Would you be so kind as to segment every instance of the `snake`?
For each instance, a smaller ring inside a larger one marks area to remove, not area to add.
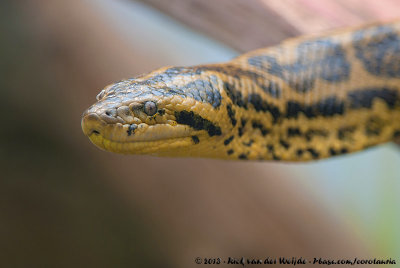
[[[193,157],[242,160],[307,161],[328,158],[364,150],[373,146],[400,139],[400,21],[376,23],[288,39],[277,45],[248,52],[226,62],[183,67],[169,66],[106,86],[97,96],[97,101],[82,114],[81,124],[84,133],[98,148],[117,153],[177,157]]]

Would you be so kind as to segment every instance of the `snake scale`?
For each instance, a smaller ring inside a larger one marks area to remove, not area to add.
[[[335,31],[324,34],[290,39],[276,46],[252,51],[224,63],[182,67],[165,67],[144,75],[118,82],[108,86],[99,93],[96,103],[83,113],[82,130],[94,144],[103,149],[114,152],[128,154],[147,154],[161,156],[218,158],[225,159],[303,161],[325,158],[358,151],[384,142],[395,141],[400,138],[400,22],[391,22]]]

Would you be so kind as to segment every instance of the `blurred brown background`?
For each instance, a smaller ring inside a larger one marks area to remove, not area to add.
[[[38,0],[34,1],[3,1],[0,10],[1,90],[0,107],[2,116],[0,158],[2,177],[0,184],[0,267],[200,267],[193,262],[196,257],[252,257],[263,258],[268,256],[339,257],[376,257],[366,238],[338,214],[333,214],[323,200],[303,189],[302,182],[284,171],[291,165],[268,163],[249,163],[196,159],[163,159],[151,157],[123,156],[100,151],[81,133],[79,116],[92,103],[100,89],[113,81],[137,75],[165,65],[185,65],[225,59],[250,49],[274,44],[285,38],[326,29],[399,16],[400,4],[396,1],[328,1],[186,0],[160,1],[154,0],[130,1],[82,1]],[[215,56],[206,49],[200,53],[196,48],[212,46],[225,56]],[[154,25],[139,18],[154,15]],[[172,17],[167,18],[156,9]],[[121,20],[122,16],[133,20]]]

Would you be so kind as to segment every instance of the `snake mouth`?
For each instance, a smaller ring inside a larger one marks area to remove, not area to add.
[[[132,153],[137,154],[146,153],[146,154],[158,151],[163,151],[163,148],[169,148],[182,146],[186,144],[189,145],[192,141],[192,136],[199,132],[192,129],[190,126],[176,123],[162,123],[151,125],[142,123],[138,125],[135,124],[107,123],[103,120],[95,113],[84,114],[81,123],[82,129],[85,135],[97,146],[105,150],[121,153]]]
[[[143,154],[162,155],[163,153],[172,151],[183,147],[187,147],[192,144],[192,138],[188,136],[184,137],[169,138],[157,140],[137,141],[117,141],[108,139],[103,136],[94,133],[89,136],[90,141],[94,144],[101,149],[108,151],[117,153],[130,154]]]

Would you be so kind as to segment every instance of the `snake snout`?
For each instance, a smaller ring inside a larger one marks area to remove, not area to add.
[[[105,123],[100,116],[95,113],[86,113],[88,114],[84,114],[82,118],[81,125],[83,131],[86,136],[89,136],[93,134],[97,135],[101,135],[102,129],[104,128],[105,124]]]

